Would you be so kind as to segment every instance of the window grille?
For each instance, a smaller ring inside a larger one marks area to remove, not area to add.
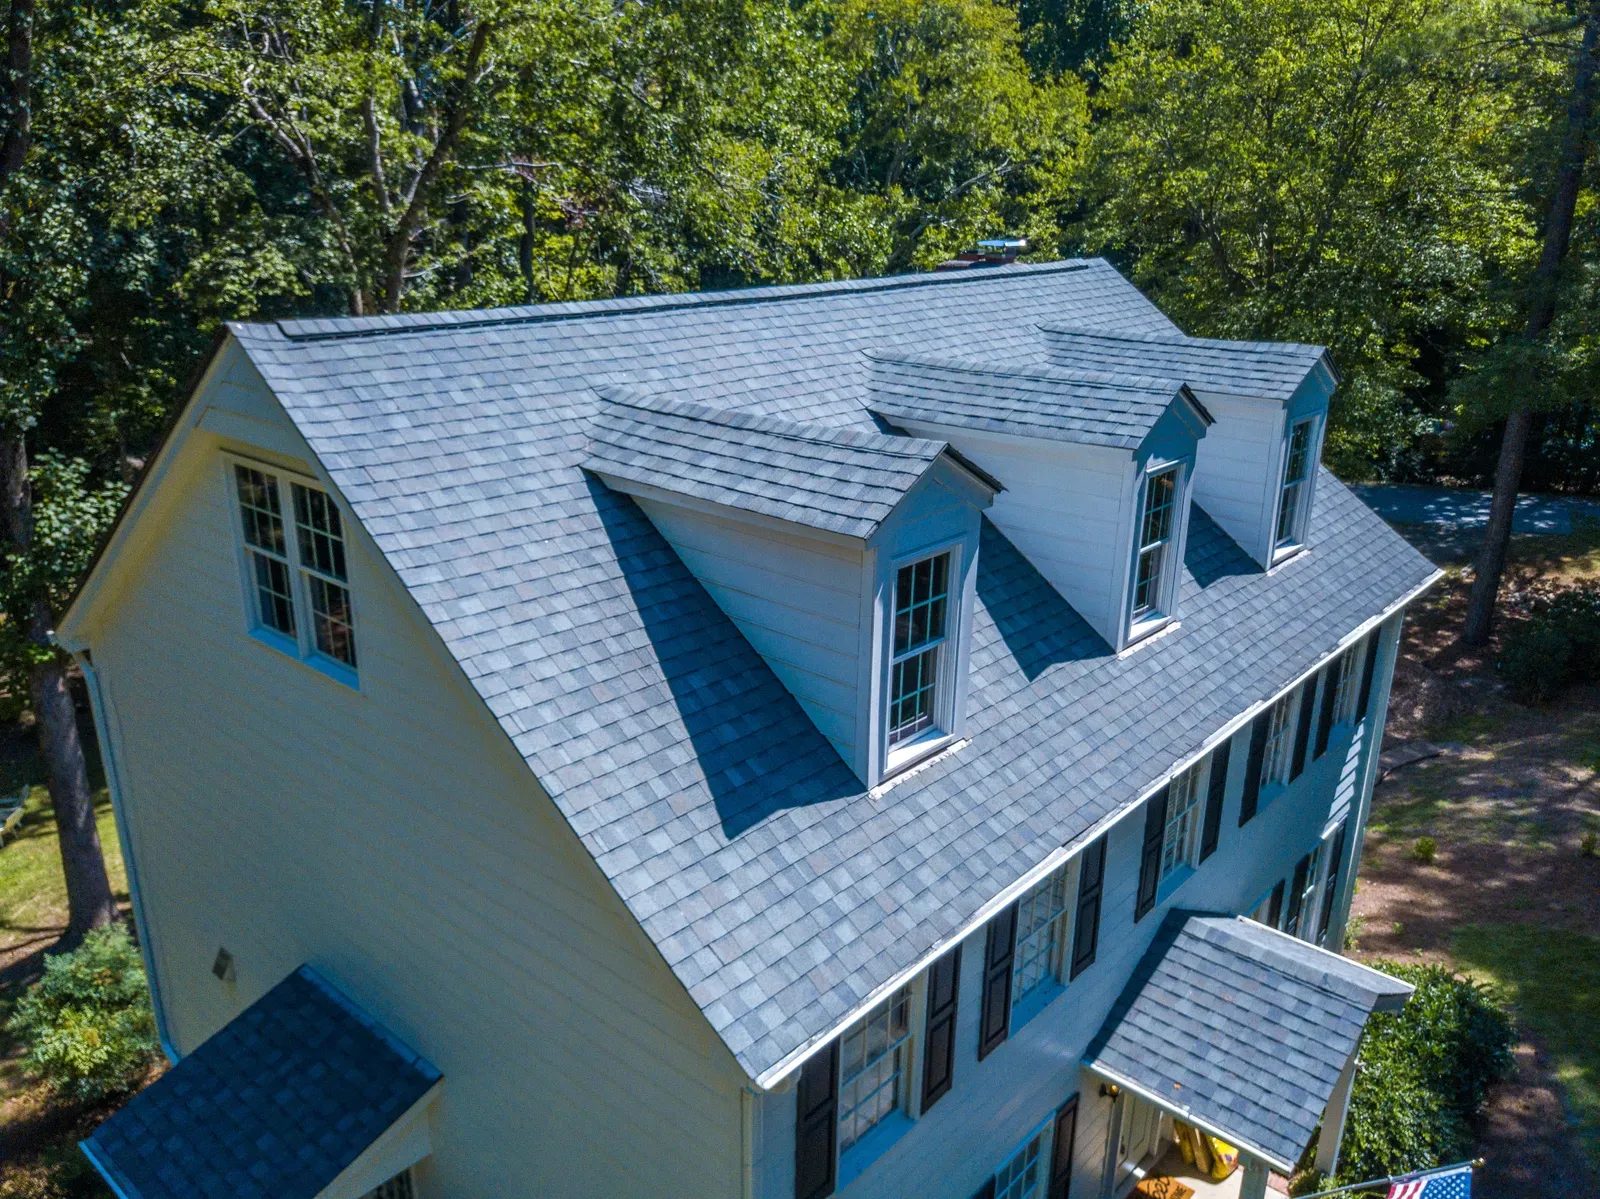
[[[295,637],[296,627],[290,567],[277,479],[273,475],[237,464],[235,474],[243,533],[254,589],[254,617],[261,625],[290,637]]]
[[[1135,623],[1162,615],[1165,602],[1167,564],[1175,523],[1174,519],[1178,468],[1174,467],[1152,475],[1147,478],[1143,517],[1141,523],[1131,620]]]
[[[1312,420],[1304,420],[1295,424],[1291,431],[1286,458],[1284,479],[1280,499],[1275,546],[1279,548],[1297,543],[1300,539],[1300,527],[1303,516],[1304,499],[1310,477]]]
[[[839,1138],[841,1154],[902,1106],[909,1061],[909,1021],[910,987],[902,987],[841,1036],[840,1045]]]
[[[1013,967],[1012,1003],[1014,1007],[1044,984],[1059,980],[1061,975],[1067,911],[1067,867],[1063,865],[1032,888],[1018,903],[1017,928]]]
[[[300,569],[306,580],[311,609],[314,644],[317,651],[354,668],[356,657],[341,518],[337,507],[326,493],[294,483],[293,490]]]
[[[950,556],[947,552],[900,568],[896,578],[893,643],[887,741],[891,747],[916,737],[933,726],[936,720],[941,654],[945,643],[948,624]]]
[[[1193,864],[1200,820],[1200,765],[1196,764],[1173,780],[1169,792],[1167,812],[1163,843],[1161,878],[1166,879],[1176,868]]]
[[[1048,1123],[1036,1132],[997,1172],[994,1179],[994,1199],[1042,1199],[1045,1191],[1050,1127]]]

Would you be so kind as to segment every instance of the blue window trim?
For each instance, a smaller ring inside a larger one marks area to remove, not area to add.
[[[1011,1015],[1011,1035],[1015,1035],[1018,1030],[1042,1012],[1067,990],[1067,985],[1056,978],[1052,978],[1037,985],[1013,1004]]]
[[[1189,864],[1184,864],[1174,868],[1158,887],[1156,903],[1158,907],[1173,896],[1197,871],[1197,867]]]
[[[896,1110],[869,1131],[858,1141],[840,1154],[837,1175],[836,1189],[841,1190],[868,1169],[914,1127],[915,1121],[902,1110]]]

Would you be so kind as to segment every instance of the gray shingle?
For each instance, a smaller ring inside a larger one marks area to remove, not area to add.
[[[630,387],[600,387],[602,401],[590,427],[583,468],[602,475],[855,538],[868,539],[947,448],[944,442],[892,436],[871,431],[799,422],[648,395]]]
[[[1180,379],[1196,390],[1287,400],[1327,354],[1325,347],[1293,343],[1240,341],[1176,336],[1161,332],[1139,333],[1084,328],[1074,323],[1052,322],[1041,325],[1050,362],[1065,369],[1140,373]]]
[[[99,1126],[85,1144],[95,1161],[129,1199],[193,1199],[221,1195],[242,1199],[313,1199],[433,1086],[440,1076],[435,1068],[409,1051],[306,966],[283,980]]]
[[[1118,332],[1177,334],[1172,324],[1106,263],[1088,262],[723,294],[561,305],[429,326],[398,317],[318,323],[318,337],[301,337],[299,326],[239,325],[232,329],[350,505],[568,821],[751,1077],[767,1072],[967,922],[985,903],[1060,846],[1130,804],[1242,708],[1271,695],[1334,648],[1347,632],[1431,576],[1432,567],[1325,472],[1307,535],[1314,549],[1266,575],[1199,510],[1194,513],[1182,578],[1183,626],[1121,661],[990,523],[981,530],[966,747],[871,801],[833,749],[635,505],[580,470],[599,383],[629,384],[752,413],[870,431],[863,352],[890,346],[930,353],[957,339],[1018,363],[1043,354],[1042,322],[1065,319]],[[784,932],[724,965],[708,947],[724,928],[709,915],[747,895]],[[860,935],[840,933],[844,917],[867,930],[889,921],[881,899],[905,886],[908,931],[847,969],[840,949],[858,953]],[[666,851],[645,848],[635,818],[666,798],[671,816],[655,827]],[[736,1016],[721,1002],[734,993],[763,996]],[[1150,704],[1146,676],[1182,703]],[[651,751],[625,766],[612,764],[643,738]]]
[[[930,355],[869,353],[868,409],[892,423],[910,421],[1119,448],[1136,449],[1175,400],[1184,397],[1204,412],[1181,381],[1137,375],[1065,370],[1038,363],[1004,367]]]
[[[1303,1153],[1371,1012],[1401,1007],[1413,989],[1411,985],[1242,918],[1172,911],[1086,1052],[1084,1062],[1091,1068],[1131,1082],[1206,1125],[1229,1134],[1232,1142],[1271,1154],[1280,1169],[1289,1170]]]

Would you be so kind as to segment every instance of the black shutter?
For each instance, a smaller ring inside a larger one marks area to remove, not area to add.
[[[1080,863],[1078,896],[1074,925],[1073,948],[1069,980],[1074,979],[1095,961],[1097,947],[1103,885],[1107,835],[1103,834],[1083,852]]]
[[[1341,824],[1334,837],[1330,853],[1330,857],[1316,940],[1320,944],[1328,931],[1339,882],[1339,875],[1343,862],[1343,857],[1348,824]]]
[[[1305,765],[1312,724],[1316,693],[1315,680],[1307,680],[1302,687],[1289,781],[1292,782],[1303,773]]]
[[[1282,911],[1285,887],[1285,880],[1280,880],[1273,889],[1270,899],[1267,916],[1267,924],[1275,929],[1279,927]]]
[[[839,1043],[836,1039],[823,1051],[815,1055],[803,1064],[798,1085],[797,1108],[795,1188],[796,1199],[821,1199],[834,1193],[836,1182],[836,1146]]]
[[[1203,823],[1199,859],[1202,863],[1216,850],[1219,841],[1220,825],[1225,795],[1232,739],[1224,742],[1213,751],[1209,776],[1209,783]]]
[[[980,1187],[974,1194],[973,1199],[994,1199],[996,1192],[996,1184],[994,1176],[992,1174]]]
[[[1291,935],[1298,935],[1302,916],[1303,899],[1306,881],[1311,861],[1310,855],[1306,855],[1297,863],[1293,876],[1289,898],[1289,908],[1284,930]]]
[[[955,1043],[955,1029],[959,992],[961,946],[957,946],[929,967],[927,987],[927,1014],[921,1111],[925,1112],[952,1087]]]
[[[1170,788],[1170,784],[1151,797],[1147,804],[1145,826],[1135,916],[1136,923],[1154,907],[1159,883],[1162,849]]]
[[[1008,1037],[1011,1002],[1012,967],[1015,944],[1017,905],[1013,903],[990,920],[987,930],[979,1051],[980,1061],[1001,1044]]]
[[[1239,824],[1242,828],[1255,815],[1260,792],[1266,744],[1271,721],[1271,708],[1257,715],[1252,725],[1250,745],[1240,811]]]
[[[1361,720],[1367,716],[1370,703],[1379,644],[1379,630],[1374,630],[1368,637],[1362,678],[1358,701],[1356,719]]]
[[[1079,1096],[1075,1095],[1057,1110],[1053,1137],[1048,1199],[1068,1199],[1071,1181],[1078,1101]]]
[[[1322,706],[1319,714],[1313,758],[1318,759],[1327,751],[1334,717],[1335,686],[1339,671],[1339,660],[1337,659],[1323,669],[1321,677]]]

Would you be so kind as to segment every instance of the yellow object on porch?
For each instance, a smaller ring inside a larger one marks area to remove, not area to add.
[[[1171,1177],[1154,1177],[1142,1180],[1134,1189],[1134,1194],[1150,1199],[1193,1199],[1194,1189]]]
[[[1211,1161],[1209,1173],[1212,1179],[1219,1182],[1229,1177],[1238,1166],[1239,1154],[1237,1148],[1214,1137],[1204,1136],[1203,1139],[1210,1152]]]

